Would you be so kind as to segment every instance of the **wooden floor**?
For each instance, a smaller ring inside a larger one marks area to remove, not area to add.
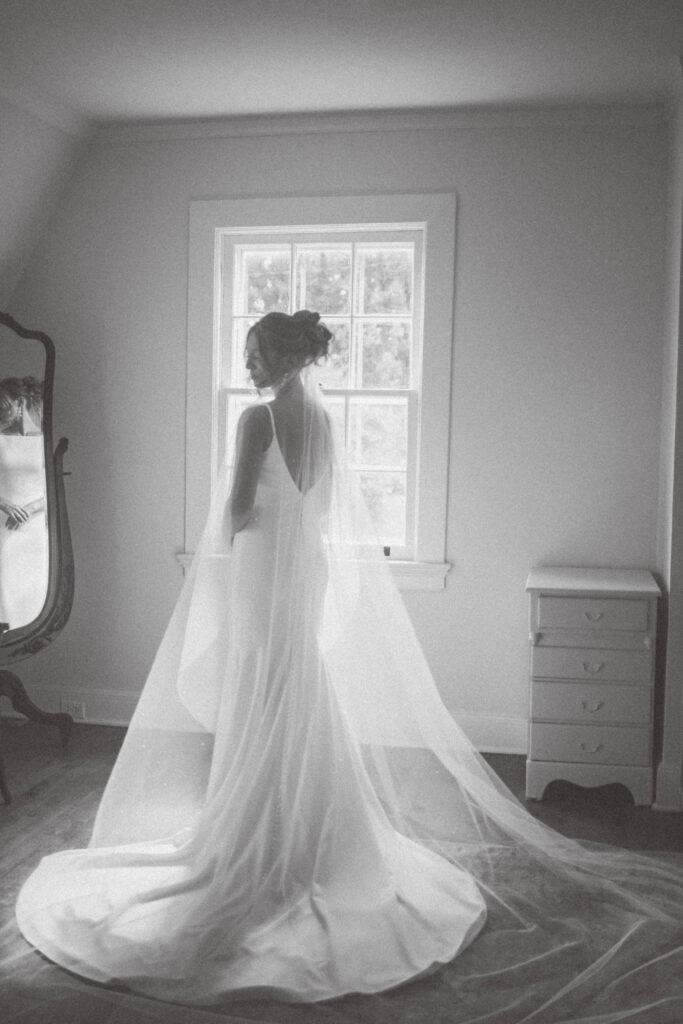
[[[20,936],[14,920],[14,906],[19,887],[45,853],[86,846],[101,793],[124,736],[124,729],[76,723],[67,750],[62,751],[57,730],[30,721],[0,718],[0,743],[13,803],[0,806],[0,959],[7,957],[0,972],[0,1020],[21,1020],[22,1024],[137,1024],[163,1020],[165,1024],[201,1024],[216,1019],[212,1014],[190,1014],[187,1008],[160,1007],[141,998],[126,996],[127,1002],[112,1005],[99,999],[98,987],[81,983],[73,990],[61,983],[65,976],[46,962],[50,985],[38,994],[31,985],[22,995],[5,998],[4,976],[11,988],[16,982],[16,957],[37,957]],[[643,850],[683,851],[683,815],[660,813],[633,807],[629,795],[618,786],[585,792],[569,784],[553,783],[543,801],[528,802],[529,812],[569,836]],[[486,759],[519,798],[524,798],[524,757],[491,754]],[[319,1008],[277,1006],[277,1016],[268,1019],[299,1024],[320,1024]],[[424,1024],[449,1018],[434,1012],[441,995],[437,992],[422,1006],[414,988],[415,1005],[407,1019]],[[343,1020],[386,1024],[381,996],[369,1011],[365,1003],[362,1017],[343,1015]],[[243,1003],[237,1016],[222,1019],[246,1023],[262,1020],[258,1004],[243,1011]],[[450,998],[446,986],[444,1000]]]
[[[558,832],[577,839],[605,843],[633,850],[683,852],[683,814],[675,812],[663,812],[644,807],[634,807],[632,797],[627,789],[619,785],[610,785],[587,789],[559,780],[548,785],[543,801],[526,801],[526,806],[530,813]],[[522,802],[525,798],[525,756],[490,754],[484,756],[502,780]]]
[[[56,729],[21,719],[4,718],[0,720],[0,740],[8,783],[13,799],[9,806],[0,804],[0,835],[3,869],[0,881],[0,908],[10,910],[17,886],[45,853],[86,844],[98,800],[123,739],[125,729],[76,723],[66,752],[62,751]],[[586,791],[570,784],[558,782],[550,785],[543,801],[529,801],[526,805],[532,814],[560,832],[573,837],[641,850],[683,851],[683,815],[634,807],[629,794],[619,786],[608,786]],[[524,800],[524,756],[492,754],[486,757],[492,767],[519,799]]]
[[[11,805],[0,804],[0,844],[2,869],[0,875],[0,925],[7,919],[7,914],[12,912],[18,887],[44,854],[61,849],[82,846],[87,842],[97,803],[123,738],[124,730],[99,726],[82,725],[74,727],[66,753],[62,750],[57,730],[23,719],[0,718],[0,749],[4,761],[6,781],[12,797]]]

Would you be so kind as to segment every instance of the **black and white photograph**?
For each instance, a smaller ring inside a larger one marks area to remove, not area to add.
[[[0,0],[0,1021],[20,1024],[683,1024],[683,0]]]

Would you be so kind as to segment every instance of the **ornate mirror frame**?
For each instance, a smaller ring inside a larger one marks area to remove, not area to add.
[[[53,452],[53,426],[52,422],[55,349],[51,338],[45,333],[24,328],[8,314],[0,312],[0,322],[15,333],[18,338],[40,342],[45,349],[45,363],[43,405],[43,427],[48,533],[49,568],[46,600],[38,617],[26,625],[4,631],[0,643],[0,668],[22,660],[38,652],[52,641],[66,624],[72,607],[74,591],[74,561],[64,489],[63,457],[68,448],[68,440],[62,436]]]

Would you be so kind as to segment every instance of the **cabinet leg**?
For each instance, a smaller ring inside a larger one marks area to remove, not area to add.
[[[644,766],[553,762],[535,761],[529,758],[526,765],[526,799],[542,799],[546,788],[552,781],[561,780],[589,789],[610,784],[618,783],[631,791],[636,806],[648,806],[652,804],[653,784],[653,769],[651,765]]]
[[[525,799],[542,800],[547,786],[552,779],[544,769],[543,765],[528,759],[526,763],[526,776]]]

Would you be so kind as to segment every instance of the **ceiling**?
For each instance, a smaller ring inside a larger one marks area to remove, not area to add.
[[[51,119],[109,122],[153,121],[283,113],[384,110],[492,105],[658,102],[672,97],[680,87],[683,46],[683,0],[0,0],[0,95]]]

